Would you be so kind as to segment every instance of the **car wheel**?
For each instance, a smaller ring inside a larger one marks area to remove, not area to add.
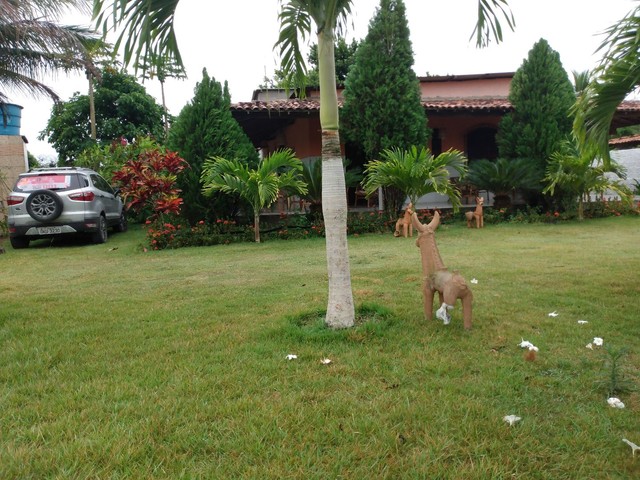
[[[114,226],[114,230],[117,232],[126,232],[128,228],[128,223],[126,215],[126,212],[123,210],[120,217],[119,222],[119,223]]]
[[[63,209],[63,205],[61,199],[55,192],[48,190],[37,190],[30,194],[26,202],[27,213],[35,220],[41,222],[49,222],[54,220],[59,217]]]
[[[27,248],[29,245],[30,241],[27,237],[21,236],[17,236],[15,237],[10,237],[10,242],[13,248],[16,249],[20,249]]]
[[[107,223],[105,218],[102,214],[98,219],[98,230],[92,234],[92,239],[93,243],[98,244],[104,244],[107,240]]]

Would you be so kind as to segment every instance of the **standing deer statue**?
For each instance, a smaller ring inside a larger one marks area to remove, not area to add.
[[[465,216],[467,221],[467,227],[472,229],[471,222],[475,219],[476,228],[483,228],[484,224],[483,215],[483,208],[484,198],[479,196],[475,198],[477,203],[476,208],[473,212],[471,211],[465,212]]]
[[[457,299],[461,300],[463,312],[464,329],[472,329],[472,306],[473,294],[463,277],[457,272],[451,272],[445,267],[440,255],[435,239],[435,232],[440,222],[440,213],[436,211],[432,220],[429,224],[422,224],[415,213],[412,214],[412,222],[419,234],[415,244],[420,248],[424,280],[423,289],[425,316],[429,321],[432,317],[434,293],[438,291],[440,307],[436,312],[436,317],[448,325],[451,319],[449,311],[453,309]]]
[[[401,228],[402,230],[402,235],[406,238],[409,236],[413,237],[413,227],[411,219],[411,216],[413,212],[413,204],[409,203],[405,211],[404,215],[397,220],[394,233],[394,237],[399,237],[401,234]]]

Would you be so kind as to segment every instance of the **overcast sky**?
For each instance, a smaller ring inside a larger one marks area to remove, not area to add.
[[[602,39],[601,32],[628,13],[637,3],[631,0],[509,0],[517,23],[515,32],[505,31],[503,44],[476,50],[474,41],[469,41],[475,22],[477,0],[405,0],[415,61],[414,68],[417,75],[475,74],[482,73],[513,72],[517,70],[535,42],[544,37],[553,49],[559,52],[562,63],[569,73],[593,68],[601,56],[594,53]],[[266,75],[270,77],[279,63],[278,53],[272,49],[278,35],[279,0],[236,0],[232,2],[220,2],[208,0],[180,0],[176,14],[176,33],[188,76],[187,80],[168,80],[165,85],[168,110],[175,116],[192,97],[195,84],[201,79],[203,67],[210,75],[220,82],[228,81],[233,102],[247,101]],[[21,133],[27,137],[29,151],[38,157],[56,155],[50,144],[36,140],[50,114],[52,102],[44,98],[34,100],[9,90],[10,102],[23,105]],[[347,38],[363,39],[380,0],[353,0],[353,23],[348,26]],[[87,93],[87,83],[83,75],[53,77],[49,82],[64,101],[75,92]],[[66,17],[64,23],[89,25],[90,18],[74,14]],[[158,82],[148,81],[144,84],[148,92],[161,100]]]

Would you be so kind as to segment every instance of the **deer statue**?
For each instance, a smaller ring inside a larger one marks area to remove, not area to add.
[[[467,227],[472,229],[471,222],[475,219],[476,228],[483,228],[484,224],[483,215],[483,208],[484,198],[480,196],[476,197],[477,204],[475,210],[471,211],[465,212],[465,216],[467,221]]]
[[[408,236],[413,237],[413,226],[411,220],[411,216],[413,212],[413,204],[409,203],[405,211],[404,215],[397,220],[394,233],[394,237],[398,237],[401,235],[400,231],[402,228],[402,234],[406,239]]]
[[[432,221],[428,224],[422,224],[415,213],[412,214],[412,222],[419,234],[415,244],[420,248],[424,280],[423,289],[425,316],[429,321],[432,317],[434,295],[437,290],[439,296],[440,306],[436,313],[436,317],[448,325],[451,319],[449,311],[453,309],[457,299],[461,300],[463,312],[464,329],[472,329],[472,306],[473,294],[463,277],[457,272],[450,272],[443,264],[435,239],[435,232],[440,222],[440,213],[436,210]]]

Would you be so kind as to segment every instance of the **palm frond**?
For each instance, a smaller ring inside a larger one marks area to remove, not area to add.
[[[508,0],[478,0],[478,13],[476,25],[470,37],[470,40],[476,37],[476,46],[480,48],[488,46],[492,38],[499,44],[503,39],[502,27],[500,21],[500,16],[506,22],[509,28],[513,31],[515,27],[515,19],[508,5]]]

